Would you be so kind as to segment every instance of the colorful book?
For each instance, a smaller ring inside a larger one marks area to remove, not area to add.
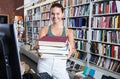
[[[40,45],[51,46],[61,47],[65,47],[67,43],[67,39],[68,41],[67,37],[63,37],[55,36],[46,36],[42,37],[42,38],[38,40],[38,44]]]

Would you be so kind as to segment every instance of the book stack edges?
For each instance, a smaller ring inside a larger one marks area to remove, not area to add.
[[[51,36],[46,36],[42,37],[42,38],[38,40],[39,47],[38,52],[42,53],[42,57],[49,57],[47,58],[52,57],[59,57],[64,56],[65,57],[68,53],[68,41],[67,37],[52,36]]]

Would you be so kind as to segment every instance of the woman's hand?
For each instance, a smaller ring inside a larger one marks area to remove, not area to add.
[[[38,52],[39,46],[40,45],[36,45],[34,48],[37,52],[36,52],[38,55],[40,59],[45,59],[42,57],[42,53]]]
[[[76,51],[76,49],[71,46],[69,42],[68,41],[68,46],[69,52],[67,56],[67,60],[68,59],[73,56]]]
[[[42,53],[38,52],[37,53],[39,57],[40,59],[42,55]]]

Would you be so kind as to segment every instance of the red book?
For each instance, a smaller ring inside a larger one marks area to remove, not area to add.
[[[39,41],[39,45],[51,46],[64,47],[66,46],[67,42],[67,37],[53,36],[45,36],[41,38],[37,41]]]
[[[105,10],[106,10],[106,13],[110,13],[109,7],[110,8],[109,2],[107,2]]]
[[[120,47],[118,47],[118,59],[120,59]]]
[[[101,8],[101,3],[97,4],[99,5],[98,8],[98,13],[101,14],[102,13]]]
[[[106,18],[106,28],[109,28],[110,17],[108,15]]]
[[[116,12],[117,11],[116,8],[117,10],[116,6],[116,2],[114,0],[112,3],[112,13]]]
[[[120,28],[120,17],[119,15],[118,22],[118,28]]]
[[[111,57],[115,58],[113,57],[115,57],[114,50],[114,45],[112,45],[111,52]]]

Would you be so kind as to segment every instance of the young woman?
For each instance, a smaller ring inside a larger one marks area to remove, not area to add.
[[[47,26],[43,28],[42,28],[39,34],[39,38],[42,38],[44,36],[58,36],[67,37],[69,42],[69,48],[70,50],[68,55],[67,56],[68,59],[73,55],[75,51],[74,46],[74,42],[73,31],[70,29],[68,29],[63,26],[63,22],[62,18],[64,17],[64,10],[62,5],[58,3],[55,3],[51,6],[50,11],[51,15],[51,19],[53,24],[49,25],[51,26]],[[43,58],[45,59],[40,59],[38,62],[38,73],[45,72],[49,73],[52,76],[57,78],[58,79],[69,79],[69,76],[66,70],[66,62],[65,58],[63,61],[63,59],[55,58]]]

